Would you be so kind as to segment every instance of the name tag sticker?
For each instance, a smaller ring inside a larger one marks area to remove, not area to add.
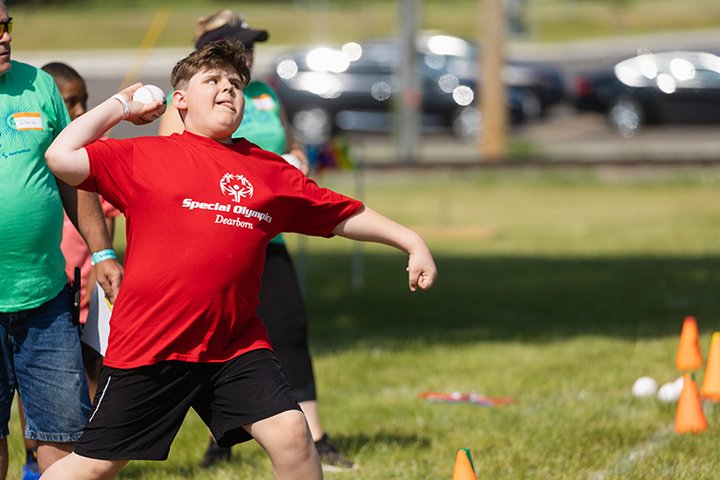
[[[272,97],[268,94],[263,94],[258,97],[252,99],[254,105],[257,110],[272,110],[275,106],[275,102]]]
[[[40,131],[44,129],[41,114],[38,112],[20,112],[13,114],[13,117],[16,129],[19,131],[36,130]]]

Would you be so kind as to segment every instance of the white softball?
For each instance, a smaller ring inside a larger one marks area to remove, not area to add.
[[[674,380],[673,384],[678,396],[679,396],[683,388],[684,384],[684,377],[681,376]]]
[[[679,398],[680,394],[680,390],[677,389],[675,382],[664,383],[657,391],[657,396],[658,400],[665,403],[676,402]]]
[[[165,103],[166,99],[165,94],[162,89],[154,85],[144,85],[135,91],[132,98],[133,101],[137,101],[144,104],[149,104],[158,101]]]
[[[642,376],[636,380],[632,387],[632,392],[634,396],[639,397],[646,397],[653,396],[656,394],[658,387],[656,380],[650,377]]]

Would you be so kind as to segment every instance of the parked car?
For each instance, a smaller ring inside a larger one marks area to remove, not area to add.
[[[676,51],[659,53],[644,53],[621,61],[608,70],[579,76],[574,83],[573,102],[577,110],[597,112],[605,115],[611,127],[622,135],[628,137],[637,133],[644,124],[657,123],[709,123],[720,122],[720,56],[700,51]]]
[[[522,99],[524,116],[531,120],[545,115],[554,106],[566,100],[567,96],[567,89],[563,74],[553,65],[541,62],[522,61],[507,59],[502,73],[502,77],[507,86]],[[420,60],[431,68],[435,68],[439,65],[447,64],[447,69],[457,75],[465,83],[476,84],[480,69],[478,61],[481,56],[481,51],[474,42],[458,37],[432,32],[425,32],[417,38],[417,48],[421,55]],[[384,42],[392,42],[397,40],[388,39]]]
[[[400,82],[397,73],[397,64],[400,57],[400,45],[397,40],[385,39],[360,44],[349,43],[339,48],[323,47],[306,48],[283,55],[276,61],[275,68],[268,79],[283,101],[291,124],[301,139],[309,143],[322,143],[335,131],[365,131],[382,132],[391,131],[393,124],[392,105],[400,90]],[[424,133],[451,131],[460,138],[475,138],[480,130],[481,122],[475,101],[477,85],[474,65],[462,57],[445,52],[433,53],[431,48],[422,48],[422,40],[419,44],[419,58],[421,101],[421,126]],[[518,125],[525,120],[526,98],[521,90],[512,88],[506,93],[510,125]],[[433,42],[428,38],[426,45]]]

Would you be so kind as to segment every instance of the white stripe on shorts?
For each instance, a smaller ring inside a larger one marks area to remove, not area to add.
[[[100,407],[112,377],[110,376],[109,376],[106,384],[103,390],[100,398],[94,412],[88,421],[88,423],[91,423],[94,417],[98,411]]]

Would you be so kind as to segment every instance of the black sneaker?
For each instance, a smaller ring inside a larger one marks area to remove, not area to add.
[[[316,447],[322,464],[323,470],[328,472],[354,470],[358,469],[357,465],[340,453],[336,445],[331,442],[328,435],[324,434],[322,438],[314,443]]]
[[[228,461],[231,457],[231,447],[221,447],[211,438],[200,465],[201,467],[206,468],[210,467],[219,463]]]

